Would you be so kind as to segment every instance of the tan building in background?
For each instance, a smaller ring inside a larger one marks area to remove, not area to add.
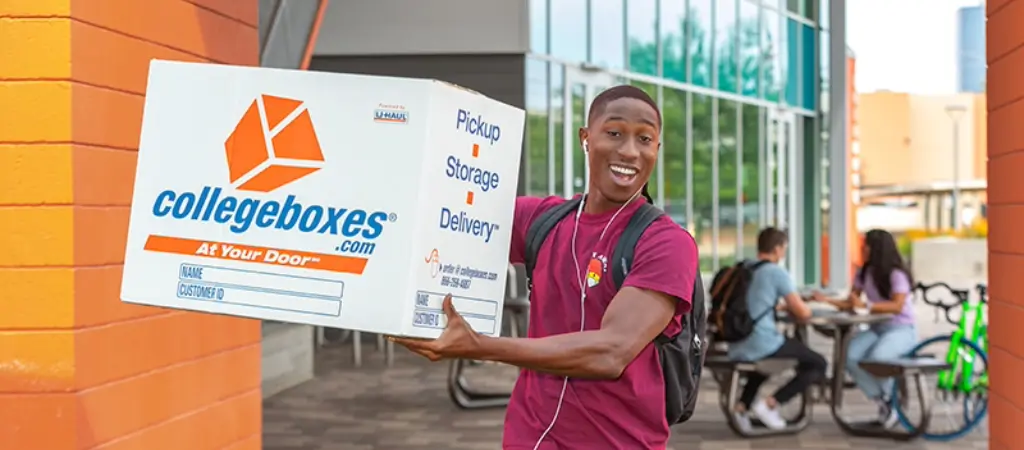
[[[959,154],[956,162],[959,166],[959,181],[986,180],[986,107],[984,94],[960,94],[944,96],[927,96],[893,92],[859,93],[857,114],[861,183],[864,187],[884,185],[919,185],[935,183],[951,183],[954,179],[954,124],[959,121]],[[960,105],[966,109],[955,120],[947,108],[952,105]]]
[[[924,228],[929,229],[945,229],[954,227],[954,217],[960,217],[961,224],[967,224],[980,215],[986,200],[985,192],[987,173],[986,99],[984,94],[963,93],[954,95],[932,96],[883,91],[857,94],[855,154],[852,164],[859,187],[859,205],[856,212],[858,229],[885,228],[894,231]],[[960,213],[953,213],[952,194],[955,179],[960,189]]]

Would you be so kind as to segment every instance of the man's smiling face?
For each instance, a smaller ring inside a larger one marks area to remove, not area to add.
[[[624,97],[607,102],[601,110],[592,112],[588,127],[580,130],[580,138],[588,143],[591,184],[591,192],[597,191],[607,200],[616,203],[623,203],[631,199],[649,179],[656,162],[659,149],[659,137],[660,121],[657,111],[649,104],[639,99]]]

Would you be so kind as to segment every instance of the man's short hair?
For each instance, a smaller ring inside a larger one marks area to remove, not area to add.
[[[757,241],[758,253],[769,253],[773,251],[778,247],[788,243],[788,236],[786,232],[773,227],[769,227],[764,229],[759,233]]]
[[[647,104],[655,111],[657,118],[659,128],[662,124],[662,117],[661,112],[656,103],[645,91],[635,86],[629,85],[619,85],[607,89],[596,96],[591,104],[588,121],[601,115],[609,103],[622,98],[629,98],[641,101]]]

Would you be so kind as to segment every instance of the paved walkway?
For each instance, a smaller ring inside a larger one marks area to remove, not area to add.
[[[396,364],[391,368],[383,368],[383,356],[371,345],[364,346],[364,367],[356,369],[351,366],[351,347],[333,344],[322,349],[317,355],[318,375],[316,379],[271,398],[264,403],[264,450],[392,450],[499,449],[504,411],[500,409],[469,411],[458,410],[450,401],[445,390],[446,364],[432,364],[401,349],[396,349]],[[714,380],[708,379],[701,385],[705,387],[696,416],[688,422],[674,428],[670,449],[821,449],[987,449],[987,425],[961,440],[950,444],[916,442],[904,443],[847,437],[833,424],[826,408],[821,405],[814,410],[815,422],[801,435],[751,440],[738,439],[727,427],[717,405]],[[492,388],[510,389],[516,372],[510,367],[488,365],[471,369],[470,379]]]

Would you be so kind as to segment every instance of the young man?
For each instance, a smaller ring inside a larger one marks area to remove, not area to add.
[[[755,372],[748,376],[737,410],[741,426],[750,427],[750,422],[746,412],[751,411],[765,426],[774,429],[784,428],[786,423],[779,413],[779,407],[797,395],[805,392],[810,385],[824,377],[827,363],[824,357],[813,351],[802,342],[786,338],[778,331],[773,312],[780,298],[785,302],[780,308],[786,311],[796,320],[803,321],[810,319],[811,310],[798,294],[793,282],[785,269],[778,264],[785,254],[789,242],[786,233],[775,228],[765,228],[758,236],[758,260],[766,262],[756,268],[746,296],[749,314],[756,320],[753,333],[743,340],[729,345],[729,357],[734,360],[755,361],[772,357],[797,359],[796,376],[770,396],[751,404],[759,389],[768,377]]]
[[[446,299],[447,329],[434,341],[394,339],[430,359],[457,358],[497,361],[522,367],[506,414],[503,444],[504,450],[634,450],[666,448],[670,429],[666,422],[664,380],[658,354],[653,342],[660,334],[675,335],[681,331],[681,316],[689,311],[698,261],[694,239],[665,215],[651,224],[638,242],[632,266],[619,291],[615,288],[608,259],[632,215],[646,199],[640,196],[658,159],[661,116],[654,102],[644,91],[632,86],[616,86],[599,94],[592,103],[587,125],[578,132],[591,171],[582,209],[565,217],[550,233],[538,253],[534,271],[528,338],[487,337],[474,333]],[[567,200],[559,197],[538,198],[520,197],[516,203],[510,262],[523,263],[527,229],[542,212]]]

